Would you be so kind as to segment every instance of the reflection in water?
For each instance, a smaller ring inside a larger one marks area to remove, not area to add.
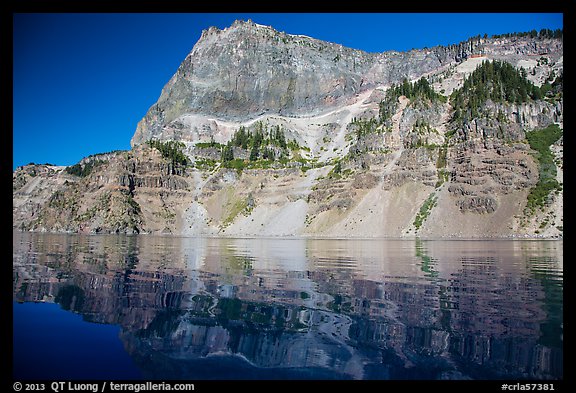
[[[301,239],[189,239],[169,237],[13,234],[13,290],[15,302],[56,302],[64,309],[81,314],[85,321],[120,325],[120,337],[127,351],[147,379],[299,378],[338,379],[563,379],[562,320],[563,267],[562,242],[536,241],[307,240]]]

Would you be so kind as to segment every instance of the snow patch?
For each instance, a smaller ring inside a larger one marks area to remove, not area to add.
[[[294,37],[296,37],[310,39],[312,40],[313,38],[309,36],[305,35],[297,34],[287,34]]]

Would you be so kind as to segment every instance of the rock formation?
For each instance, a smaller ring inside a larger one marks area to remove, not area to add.
[[[227,29],[208,28],[139,124],[131,141],[132,150],[88,157],[72,168],[37,165],[19,167],[13,174],[13,228],[21,230],[103,233],[168,233],[185,235],[264,236],[396,237],[403,236],[458,237],[563,236],[562,183],[563,138],[554,141],[549,148],[553,171],[547,175],[526,134],[553,125],[563,128],[563,40],[545,37],[472,38],[460,44],[403,52],[368,53],[302,36],[292,35],[250,22],[237,21]],[[464,82],[486,61],[511,63],[522,77],[545,93],[516,99],[487,99],[469,104],[470,113],[462,118],[453,98],[466,89]],[[548,189],[536,210],[528,207],[539,186]],[[402,87],[424,86],[425,96],[409,95]],[[542,184],[545,176],[554,177],[554,186]]]

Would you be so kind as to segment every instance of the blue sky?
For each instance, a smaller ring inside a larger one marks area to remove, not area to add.
[[[562,14],[545,13],[539,14],[456,14],[229,14],[69,14],[15,14],[13,29],[13,168],[30,162],[71,165],[88,155],[120,149],[130,149],[129,143],[138,122],[159,97],[161,90],[200,37],[202,30],[212,26],[227,28],[237,19],[249,19],[287,33],[305,35],[372,52],[392,50],[405,51],[410,49],[453,44],[479,34],[496,34],[545,28],[554,29],[564,27]]]

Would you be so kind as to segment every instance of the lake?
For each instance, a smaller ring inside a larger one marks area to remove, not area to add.
[[[180,238],[174,237],[42,234],[13,233],[13,359],[15,379],[192,379],[378,379],[383,380],[462,379],[563,380],[563,241],[534,240],[372,240]]]

